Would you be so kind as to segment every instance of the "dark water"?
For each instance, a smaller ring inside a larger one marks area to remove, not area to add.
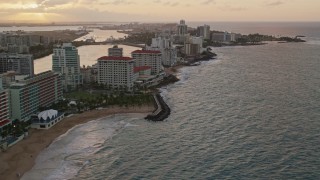
[[[284,44],[272,43],[261,46],[213,48],[218,55],[216,60],[204,62],[199,66],[182,68],[179,76],[182,81],[162,89],[162,93],[172,110],[172,114],[165,122],[157,123],[151,123],[144,120],[142,116],[120,115],[105,118],[82,125],[77,126],[51,144],[37,159],[36,166],[22,179],[183,179],[320,179],[320,27],[315,31],[312,27],[295,24],[298,28],[287,27],[283,29],[278,27],[274,32],[284,32],[289,29],[294,34],[308,35],[308,43],[290,43]],[[252,30],[248,24],[246,29],[238,24],[228,24],[234,28],[237,27],[246,31]],[[269,24],[266,28],[274,27]],[[318,27],[316,22],[313,26]]]
[[[150,123],[137,119],[130,122],[139,126],[126,129],[105,143],[102,148],[93,156],[89,163],[78,174],[74,179],[223,179],[227,178],[234,179],[320,179],[320,147],[319,143],[320,135],[320,46],[304,44],[275,44],[262,46],[221,48],[215,50],[218,54],[217,60],[204,63],[200,66],[183,69],[181,75],[182,81],[163,90],[163,94],[172,108],[172,114],[166,122],[160,123]]]

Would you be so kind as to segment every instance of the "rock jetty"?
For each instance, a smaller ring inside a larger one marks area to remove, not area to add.
[[[165,102],[159,93],[156,94],[154,94],[154,98],[155,102],[156,110],[151,114],[144,118],[147,120],[154,121],[162,121],[169,117],[171,111],[169,107]]]

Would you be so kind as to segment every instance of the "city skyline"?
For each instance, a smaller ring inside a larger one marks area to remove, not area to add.
[[[134,21],[147,22],[151,21],[162,22],[175,22],[179,19],[186,19],[189,21],[318,21],[320,2],[316,0],[309,0],[305,1],[299,0],[245,0],[241,1],[231,0],[204,0],[196,1],[186,0],[182,2],[177,0],[168,1],[166,0],[82,0],[15,0],[9,1],[0,0],[0,22],[7,23],[13,22],[18,23],[24,22],[29,23],[72,22],[95,22],[100,21],[123,22]]]

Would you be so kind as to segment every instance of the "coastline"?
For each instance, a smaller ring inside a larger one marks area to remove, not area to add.
[[[35,163],[35,161],[40,152],[49,146],[55,139],[64,134],[70,129],[77,125],[86,123],[90,121],[115,114],[139,113],[146,114],[152,113],[154,109],[153,105],[146,105],[139,107],[131,107],[127,108],[123,107],[115,107],[98,110],[87,111],[81,114],[76,114],[70,117],[66,117],[60,122],[48,130],[29,129],[29,136],[24,139],[14,146],[13,146],[6,151],[0,153],[0,179],[20,179],[27,171],[31,170]]]

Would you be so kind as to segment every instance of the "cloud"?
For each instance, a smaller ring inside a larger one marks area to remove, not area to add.
[[[218,8],[224,11],[244,11],[248,9],[243,7],[238,7],[228,5]]]
[[[216,3],[215,0],[205,0],[207,1],[203,1],[201,4],[207,5],[210,4],[215,4]]]
[[[164,2],[163,5],[168,6],[174,7],[179,5],[180,3],[179,2],[175,2],[167,1],[168,2]]]
[[[114,1],[105,2],[101,2],[98,4],[103,5],[124,5],[122,4],[126,5],[133,4],[135,3],[133,1],[123,0],[112,0]]]
[[[274,1],[270,2],[271,1],[267,2],[266,3],[265,5],[268,6],[279,6],[284,4],[284,2],[279,0],[278,1]]]

